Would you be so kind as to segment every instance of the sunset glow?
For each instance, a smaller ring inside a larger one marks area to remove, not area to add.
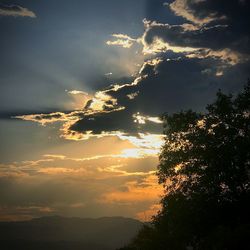
[[[0,6],[1,51],[0,84],[1,103],[0,108],[0,220],[21,220],[50,215],[85,217],[121,216],[140,219],[144,221],[149,220],[160,209],[159,202],[163,193],[163,186],[158,184],[157,169],[160,153],[165,142],[169,148],[177,150],[183,147],[193,147],[187,140],[183,140],[181,134],[178,143],[173,143],[163,134],[172,121],[163,120],[165,115],[189,109],[203,112],[207,104],[212,102],[218,89],[227,92],[237,93],[249,76],[249,35],[240,19],[248,9],[248,1],[234,1],[240,13],[232,15],[229,2],[225,12],[209,0],[190,1],[184,0],[157,1],[153,0],[123,1],[74,0],[70,1],[40,0],[35,1],[19,0],[15,1],[1,1]],[[207,125],[205,120],[199,120],[194,126],[203,130]],[[175,169],[177,173],[183,166],[179,164]],[[217,127],[211,127],[210,133]]]

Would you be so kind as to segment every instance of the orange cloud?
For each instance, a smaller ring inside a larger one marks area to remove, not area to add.
[[[139,220],[147,222],[147,221],[151,221],[153,216],[157,215],[157,212],[160,211],[161,207],[161,205],[159,204],[154,204],[150,206],[147,210],[139,212],[136,214],[136,218],[140,219]]]
[[[159,201],[159,197],[163,194],[163,188],[158,184],[158,180],[156,176],[152,174],[144,178],[143,182],[139,183],[136,181],[127,182],[124,186],[125,186],[125,191],[117,191],[115,190],[111,192],[104,194],[100,200],[98,201],[101,203],[130,203],[132,204],[140,202],[155,202]]]

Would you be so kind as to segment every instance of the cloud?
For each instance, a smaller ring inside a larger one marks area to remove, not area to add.
[[[78,110],[66,113],[58,112],[47,114],[39,114],[16,116],[20,119],[37,122],[43,125],[48,125],[55,122],[63,122],[60,129],[62,137],[69,140],[88,140],[92,138],[100,138],[114,136],[128,141],[148,154],[153,152],[158,153],[161,146],[162,138],[162,126],[159,115],[165,112],[175,112],[188,107],[197,110],[203,110],[206,104],[212,101],[214,95],[218,88],[225,89],[229,86],[235,86],[239,84],[243,84],[247,76],[249,67],[247,63],[232,63],[229,68],[221,59],[223,57],[228,58],[226,51],[220,51],[219,55],[209,56],[199,56],[191,54],[186,55],[180,53],[171,59],[165,54],[160,57],[145,61],[134,80],[129,83],[117,83],[95,93],[90,99],[82,110]],[[237,80],[230,74],[235,70],[243,73]],[[132,94],[134,98],[127,98]]]
[[[208,58],[210,57],[218,59],[225,63],[224,66],[235,65],[241,63],[246,62],[249,60],[249,56],[244,55],[226,48],[227,49],[217,50],[203,49],[199,49],[188,54],[186,56],[190,58]]]
[[[7,6],[7,5],[0,4],[0,16],[5,16],[22,17],[28,17],[35,18],[36,16],[34,12],[29,10],[26,8],[16,5],[11,5]]]
[[[135,43],[140,44],[143,48],[143,54],[155,54],[170,51],[177,53],[183,53],[186,55],[196,56],[200,58],[209,57],[216,57],[228,64],[234,64],[243,62],[249,60],[250,54],[249,34],[248,29],[250,22],[249,14],[250,8],[250,2],[234,0],[229,2],[225,0],[220,1],[206,0],[177,0],[165,4],[175,15],[183,17],[185,19],[182,24],[174,24],[162,23],[145,19],[143,21],[145,28],[145,32],[141,37],[135,38],[122,34],[114,34],[119,39],[114,41],[114,45],[120,45],[129,48]],[[109,41],[111,45],[113,43]]]
[[[138,202],[147,201],[155,202],[159,201],[160,197],[163,193],[163,189],[162,188],[158,183],[157,177],[154,175],[150,175],[145,178],[141,181],[140,182],[134,181],[130,181],[124,184],[124,189],[120,191],[113,191],[105,194],[100,198],[99,202],[102,203],[121,203],[119,204],[126,203],[134,203]]]
[[[44,157],[46,158],[50,158],[55,159],[53,158],[58,159],[64,159],[67,157],[63,155],[51,154],[45,154]]]
[[[249,9],[249,2],[245,1],[244,2],[237,0],[233,0],[229,1],[225,0],[218,1],[210,0],[174,0],[169,6],[172,11],[176,14],[183,17],[189,21],[196,23],[206,24],[214,21],[219,22],[227,22],[231,23],[232,21],[241,22],[243,19],[245,22],[249,22],[249,17],[248,13]],[[241,28],[246,29],[246,26]]]
[[[215,21],[226,18],[226,16],[222,15],[218,12],[215,10],[208,10],[207,13],[195,11],[199,8],[199,6],[203,5],[205,1],[203,0],[192,0],[194,1],[186,0],[176,0],[171,3],[172,4],[166,5],[178,16],[180,16],[196,24],[201,25],[207,24],[213,21]]]
[[[216,91],[220,88],[224,91],[236,92],[244,83],[250,73],[249,56],[249,35],[246,30],[248,19],[242,6],[248,10],[249,3],[236,1],[210,1],[198,0],[194,1],[174,1],[169,8],[176,14],[181,15],[184,21],[175,25],[154,21],[144,20],[145,31],[141,37],[133,38],[124,34],[113,34],[113,40],[108,44],[122,46],[126,48],[131,47],[135,44],[140,45],[145,59],[143,63],[133,79],[127,78],[106,86],[92,94],[86,95],[84,91],[75,90],[67,91],[72,97],[85,96],[81,106],[76,110],[65,112],[39,113],[15,116],[15,118],[35,122],[44,126],[51,126],[56,122],[60,123],[61,138],[76,141],[83,140],[97,144],[110,138],[118,140],[126,145],[113,154],[114,141],[103,144],[96,150],[112,150],[107,153],[76,157],[65,155],[59,152],[46,154],[41,159],[1,165],[0,182],[0,201],[11,206],[21,205],[25,207],[30,202],[40,207],[49,207],[58,213],[69,213],[80,216],[94,216],[101,211],[112,210],[112,215],[117,211],[127,215],[146,219],[157,210],[156,204],[162,191],[155,175],[158,154],[164,141],[162,133],[162,125],[159,116],[165,112],[170,113],[191,108],[197,111],[204,111],[206,105],[213,101]],[[223,9],[221,3],[225,5]],[[236,11],[232,13],[234,7]]]
[[[83,91],[76,90],[72,90],[70,91],[66,90],[66,92],[70,93],[68,94],[76,95],[80,94],[88,96],[88,93]]]
[[[157,158],[154,156],[147,156],[144,158],[138,158],[137,155],[127,157],[126,152],[121,151],[120,154],[94,156],[92,157],[74,158],[63,155],[47,154],[39,160],[16,162],[9,164],[2,164],[0,170],[0,219],[5,220],[17,220],[28,219],[39,216],[58,214],[86,217],[101,216],[109,216],[114,214],[135,217],[138,212],[142,210],[146,210],[159,199],[159,195],[162,190],[158,184],[155,174]],[[131,201],[135,206],[131,210],[126,208]],[[120,200],[116,203],[114,199],[120,193]],[[150,191],[150,196],[144,195]]]
[[[110,40],[109,40],[105,43],[108,45],[120,46],[124,48],[131,48],[133,44],[138,40],[136,39],[134,39],[129,36],[125,34],[114,34],[111,36],[115,38],[116,39],[112,41]]]
[[[170,50],[176,53],[183,53],[187,55],[192,55],[201,58],[212,57],[216,57],[229,64],[235,64],[249,59],[250,54],[248,48],[243,44],[244,48],[240,47],[241,39],[232,33],[228,33],[229,26],[225,24],[199,28],[198,30],[194,29],[187,29],[187,26],[181,25],[172,25],[153,22],[144,20],[145,30],[142,40],[143,46],[143,51],[146,53],[154,53],[165,52]]]
[[[47,206],[37,206],[33,205],[19,206],[13,206],[7,205],[1,206],[0,204],[0,220],[3,221],[18,221],[29,220],[35,217],[47,216],[54,212],[56,211],[54,209]]]
[[[135,113],[137,114],[133,114],[134,122],[140,124],[146,124],[147,121],[150,121],[151,122],[160,124],[163,123],[162,120],[161,121],[159,117],[155,117],[145,116],[141,115],[140,112]]]
[[[215,47],[209,46],[207,48],[214,49],[223,49],[227,48],[240,53],[249,55],[249,36],[248,27],[250,23],[249,11],[250,9],[250,4],[248,1],[243,3],[237,0],[228,1],[224,0],[220,1],[206,0],[195,0],[191,1],[185,0],[176,0],[169,5],[172,10],[176,13],[177,12],[189,21],[204,25],[199,29],[202,31],[204,39],[202,39],[203,44],[206,38],[209,42],[209,44]],[[224,25],[224,31],[221,35],[219,32],[214,33],[214,27],[218,27],[218,25]]]
[[[45,126],[55,122],[62,122],[61,132],[63,138],[71,140],[87,140],[91,138],[98,138],[110,136],[116,136],[123,140],[127,140],[137,147],[142,149],[140,154],[157,154],[162,143],[161,126],[161,122],[159,118],[155,116],[140,114],[134,110],[132,101],[136,98],[140,91],[132,91],[147,75],[144,72],[145,63],[138,76],[131,83],[117,84],[111,86],[105,90],[97,91],[91,98],[82,110],[78,110],[66,113],[58,112],[47,114],[37,114],[16,116],[15,118],[30,121],[37,122]],[[157,58],[146,63],[152,66],[155,65],[160,61]],[[133,98],[128,98],[129,94],[133,94]],[[116,93],[119,96],[115,97]],[[137,122],[143,120],[143,122]]]
[[[67,114],[62,112],[53,112],[55,113],[43,114],[38,114],[24,115],[14,116],[13,118],[17,119],[21,119],[25,121],[31,121],[40,123],[41,125],[45,125],[49,123],[52,123],[60,121],[67,121]]]
[[[138,97],[139,92],[138,91],[133,93],[127,94],[127,97],[131,100],[135,99],[136,97],[137,95]]]
[[[147,222],[148,221],[152,221],[152,217],[158,214],[156,213],[159,212],[161,209],[161,205],[157,203],[158,204],[154,204],[150,206],[147,210],[138,212],[136,216],[139,220]]]
[[[39,175],[42,173],[48,175],[66,175],[73,176],[74,174],[84,179],[91,177],[93,178],[100,179],[110,178],[113,176],[137,176],[152,175],[155,171],[155,165],[157,157],[153,150],[132,147],[120,150],[120,153],[114,154],[107,154],[78,158],[70,157],[63,155],[45,154],[41,159],[35,160],[29,160],[7,164],[1,164],[0,177],[29,177]],[[104,176],[103,172],[110,173]]]

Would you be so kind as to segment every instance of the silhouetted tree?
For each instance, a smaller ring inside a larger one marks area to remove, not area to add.
[[[163,116],[164,126],[165,142],[160,155],[160,162],[158,168],[159,183],[164,184],[165,194],[161,202],[163,208],[153,220],[152,225],[144,228],[127,249],[170,249],[174,250],[181,249],[250,249],[250,139],[250,85],[249,80],[243,91],[235,98],[231,95],[226,95],[219,91],[215,102],[207,107],[207,112],[203,114],[191,111],[182,112]]]

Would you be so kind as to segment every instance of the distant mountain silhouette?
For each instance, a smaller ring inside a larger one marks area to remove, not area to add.
[[[110,250],[118,248],[128,243],[137,233],[142,226],[143,223],[135,219],[119,217],[105,217],[96,219],[82,218],[68,218],[57,216],[53,216],[51,217],[44,217],[33,219],[29,221],[13,222],[0,222],[0,248],[4,250],[12,250],[16,249],[35,250],[58,250]]]

